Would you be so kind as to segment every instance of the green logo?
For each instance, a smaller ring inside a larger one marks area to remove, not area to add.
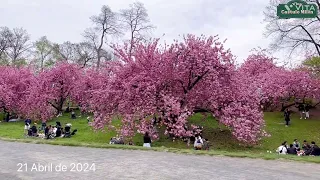
[[[318,14],[318,8],[316,4],[312,3],[308,3],[304,1],[300,0],[294,0],[290,1],[286,4],[279,4],[277,7],[277,15],[280,19],[299,18],[315,18]]]

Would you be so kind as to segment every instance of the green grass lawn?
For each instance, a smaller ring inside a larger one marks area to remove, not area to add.
[[[250,147],[246,147],[239,145],[239,142],[233,138],[228,128],[222,127],[222,132],[218,127],[218,122],[211,116],[205,119],[200,113],[195,115],[189,119],[189,123],[202,126],[204,127],[204,138],[208,138],[214,151],[218,151],[223,154],[226,153],[238,153],[238,156],[261,156],[262,153],[265,158],[272,158],[275,154],[267,154],[267,150],[275,151],[275,150],[284,140],[288,141],[288,144],[292,143],[295,138],[299,139],[302,145],[303,140],[314,141],[320,143],[320,129],[320,119],[316,119],[313,117],[307,120],[300,120],[297,114],[293,114],[290,127],[285,127],[282,113],[278,112],[267,112],[263,115],[266,122],[266,131],[271,134],[271,137],[266,137],[261,140],[258,145]],[[77,134],[71,138],[59,138],[52,140],[43,140],[55,144],[62,144],[66,143],[70,145],[84,144],[86,145],[91,144],[98,147],[108,145],[110,138],[116,136],[116,133],[108,131],[104,132],[94,132],[87,122],[86,117],[82,117],[74,120],[70,118],[70,114],[64,114],[64,116],[54,119],[46,124],[55,125],[55,121],[60,121],[63,126],[67,123],[72,123],[72,129],[78,129]],[[11,123],[2,122],[0,125],[0,137],[5,138],[10,138],[29,141],[33,141],[33,138],[28,138],[24,137],[24,122],[9,122]],[[159,140],[152,143],[152,147],[168,148],[175,152],[177,148],[183,152],[188,152],[192,147],[187,147],[186,143],[178,140],[174,142],[162,133]],[[135,145],[140,146],[142,145],[142,135],[136,135],[133,139]],[[320,158],[313,156],[312,161],[320,162]],[[118,120],[114,120],[114,125],[117,125],[121,122]],[[302,158],[311,159],[308,157],[304,157]],[[2,119],[1,114],[0,117]]]

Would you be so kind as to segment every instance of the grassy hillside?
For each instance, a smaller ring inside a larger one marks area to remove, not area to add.
[[[313,118],[306,120],[300,120],[296,114],[293,115],[291,125],[285,128],[282,113],[277,112],[273,113],[267,112],[265,114],[266,128],[267,132],[271,134],[271,137],[265,138],[256,146],[252,147],[246,147],[240,146],[238,142],[233,138],[230,132],[224,127],[222,127],[222,131],[218,127],[217,121],[211,116],[205,119],[201,114],[196,114],[188,120],[190,123],[204,127],[204,137],[209,139],[214,149],[230,151],[261,152],[265,152],[268,150],[275,150],[279,145],[281,143],[286,140],[291,144],[295,138],[300,139],[300,144],[305,139],[310,142],[315,141],[320,144],[320,133],[319,129],[320,125],[320,119]],[[47,123],[54,125],[56,121],[60,121],[64,127],[64,123],[72,123],[72,129],[79,129],[76,135],[69,139],[59,138],[51,141],[57,141],[62,142],[66,141],[70,142],[91,143],[96,143],[107,144],[111,137],[115,136],[116,132],[94,132],[88,124],[85,116],[74,120],[71,119],[69,114],[64,115]],[[0,137],[20,139],[25,139],[23,132],[24,122],[9,122],[11,123],[2,122],[0,125]],[[153,143],[153,147],[162,147],[160,146],[178,148],[188,148],[185,142],[179,141],[173,142],[162,134],[159,140]],[[142,144],[142,136],[137,134],[134,138],[134,143],[140,147]],[[119,124],[120,120],[114,120],[115,125]]]

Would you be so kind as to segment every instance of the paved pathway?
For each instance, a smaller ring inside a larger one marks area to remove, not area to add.
[[[28,180],[57,179],[61,180],[66,179],[70,180],[74,179],[79,180],[120,180],[124,179],[151,180],[176,180],[220,180],[228,179],[241,180],[260,180],[264,179],[273,180],[279,179],[292,180],[299,180],[303,179],[314,180],[320,179],[320,164],[307,164],[295,162],[270,161],[251,159],[245,159],[222,157],[199,156],[183,155],[161,152],[102,149],[87,148],[81,147],[69,147],[46,145],[6,142],[0,141],[0,180],[15,180],[19,179]]]

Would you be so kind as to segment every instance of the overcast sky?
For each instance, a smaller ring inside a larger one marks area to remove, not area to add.
[[[267,48],[270,41],[263,36],[265,24],[263,24],[263,11],[269,0],[256,0],[252,1],[246,0],[237,1],[233,0],[139,0],[144,4],[148,11],[152,23],[157,27],[153,33],[153,37],[161,37],[162,41],[171,41],[181,35],[189,33],[198,35],[203,34],[208,35],[220,35],[222,40],[227,39],[226,46],[231,49],[234,55],[238,56],[238,63],[247,57],[251,49],[258,47]],[[9,28],[22,27],[26,29],[31,36],[33,41],[42,36],[46,35],[50,41],[61,43],[65,41],[78,42],[82,40],[82,34],[85,29],[92,26],[88,17],[99,14],[102,5],[109,5],[114,12],[120,9],[127,8],[129,4],[134,2],[134,0],[0,0],[0,26],[8,26]]]

